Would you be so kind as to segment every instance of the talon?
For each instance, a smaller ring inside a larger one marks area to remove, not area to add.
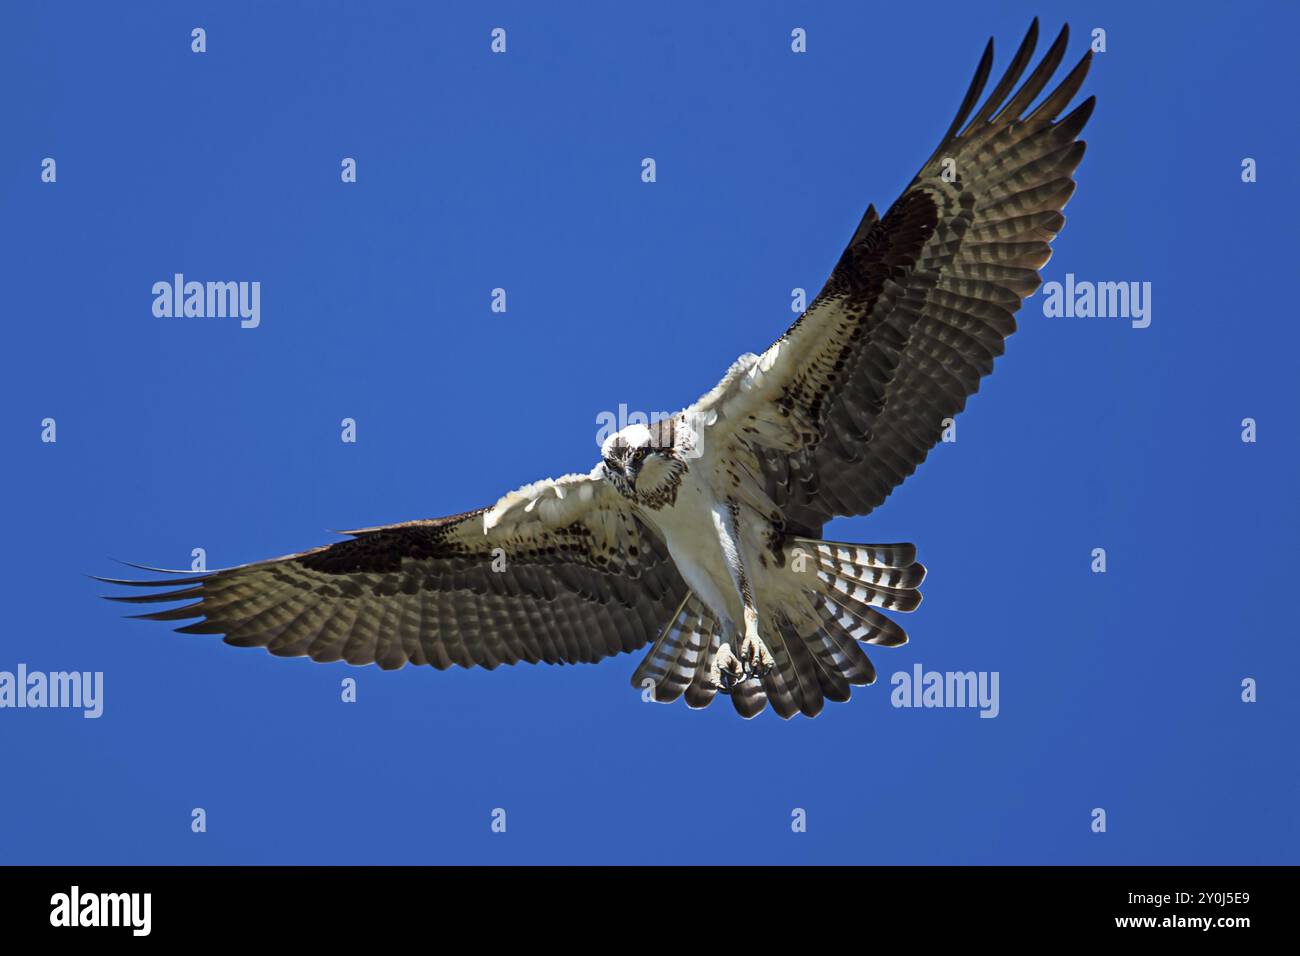
[[[745,638],[741,646],[741,653],[740,657],[745,677],[763,678],[773,670],[775,666],[774,658],[761,639],[754,635]]]
[[[748,676],[746,668],[742,662],[732,651],[729,644],[725,643],[719,647],[710,666],[709,679],[718,690],[725,694],[731,693],[735,686],[744,680]]]

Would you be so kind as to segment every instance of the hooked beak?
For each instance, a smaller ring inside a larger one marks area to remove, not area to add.
[[[623,467],[623,473],[630,486],[635,490],[636,482],[642,467],[640,463],[630,459]]]

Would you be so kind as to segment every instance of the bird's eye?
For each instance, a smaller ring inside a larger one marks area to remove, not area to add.
[[[639,461],[644,460],[647,454],[648,450],[646,447],[642,447],[635,450],[635,458]]]

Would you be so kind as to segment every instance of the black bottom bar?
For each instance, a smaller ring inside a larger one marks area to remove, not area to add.
[[[7,940],[39,934],[50,939],[75,933],[82,942],[136,936],[188,942],[246,941],[267,933],[290,934],[296,943],[368,940],[403,926],[479,926],[498,944],[519,932],[533,945],[551,935],[573,942],[613,919],[625,924],[625,934],[651,933],[706,940],[799,919],[828,919],[845,931],[857,921],[917,929],[929,940],[950,935],[984,939],[1028,939],[1104,935],[1182,939],[1195,935],[1228,942],[1257,930],[1282,930],[1290,921],[1283,911],[1295,873],[1293,868],[1090,868],[1056,867],[960,868],[597,868],[214,868],[39,867],[0,869],[0,920]]]

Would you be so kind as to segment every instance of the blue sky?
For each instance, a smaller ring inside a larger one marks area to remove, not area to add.
[[[1291,5],[995,4],[639,4],[622,13],[594,5],[200,4],[8,4],[0,33],[6,133],[0,156],[0,228],[8,300],[0,410],[7,533],[0,669],[103,671],[105,714],[0,709],[0,863],[818,862],[853,863],[1296,863],[1298,657],[1291,601],[1297,519],[1294,262],[1296,123],[1281,99],[1296,87]],[[883,680],[811,721],[644,704],[627,682],[639,656],[588,666],[392,672],[286,660],[122,618],[84,573],[116,574],[111,557],[179,567],[198,546],[220,567],[327,543],[335,529],[462,512],[536,478],[590,468],[602,410],[676,410],[712,386],[739,352],[761,350],[789,324],[792,287],[818,288],[869,201],[884,210],[938,143],[992,34],[999,73],[1035,13],[1047,38],[1069,20],[1073,63],[1097,26],[1107,33],[1084,92],[1098,95],[1076,193],[1044,278],[1151,282],[1152,323],[1042,316],[1042,294],[1027,301],[1006,356],[958,421],[958,432],[875,515],[832,523],[830,538],[915,542],[930,572],[904,648],[873,653]],[[1001,714],[892,708],[889,676],[915,666],[999,672]],[[261,281],[261,324],[153,317],[151,286],[180,272],[193,279]],[[489,53],[491,28],[507,29],[507,54]],[[359,701],[340,703],[340,681],[357,678]],[[790,52],[792,28],[807,29],[808,53]],[[340,182],[342,158],[357,159],[358,182]],[[340,442],[342,418],[358,421],[358,442]],[[193,27],[207,29],[207,53],[190,52]],[[508,313],[489,311],[495,287],[507,289]],[[1089,571],[1095,547],[1107,549],[1107,574]],[[490,832],[492,809],[507,810],[507,833]],[[57,182],[41,183],[42,158],[56,158]],[[1258,182],[1240,181],[1244,157],[1258,161]],[[194,807],[207,810],[207,833],[190,832]],[[1258,681],[1258,702],[1241,702],[1242,679]],[[645,156],[657,160],[657,183],[640,182]],[[57,443],[40,441],[44,418],[57,420]],[[1107,810],[1107,833],[1090,831],[1095,807]],[[1258,421],[1258,441],[1240,440],[1245,417]],[[807,833],[791,832],[793,809],[807,811]]]

